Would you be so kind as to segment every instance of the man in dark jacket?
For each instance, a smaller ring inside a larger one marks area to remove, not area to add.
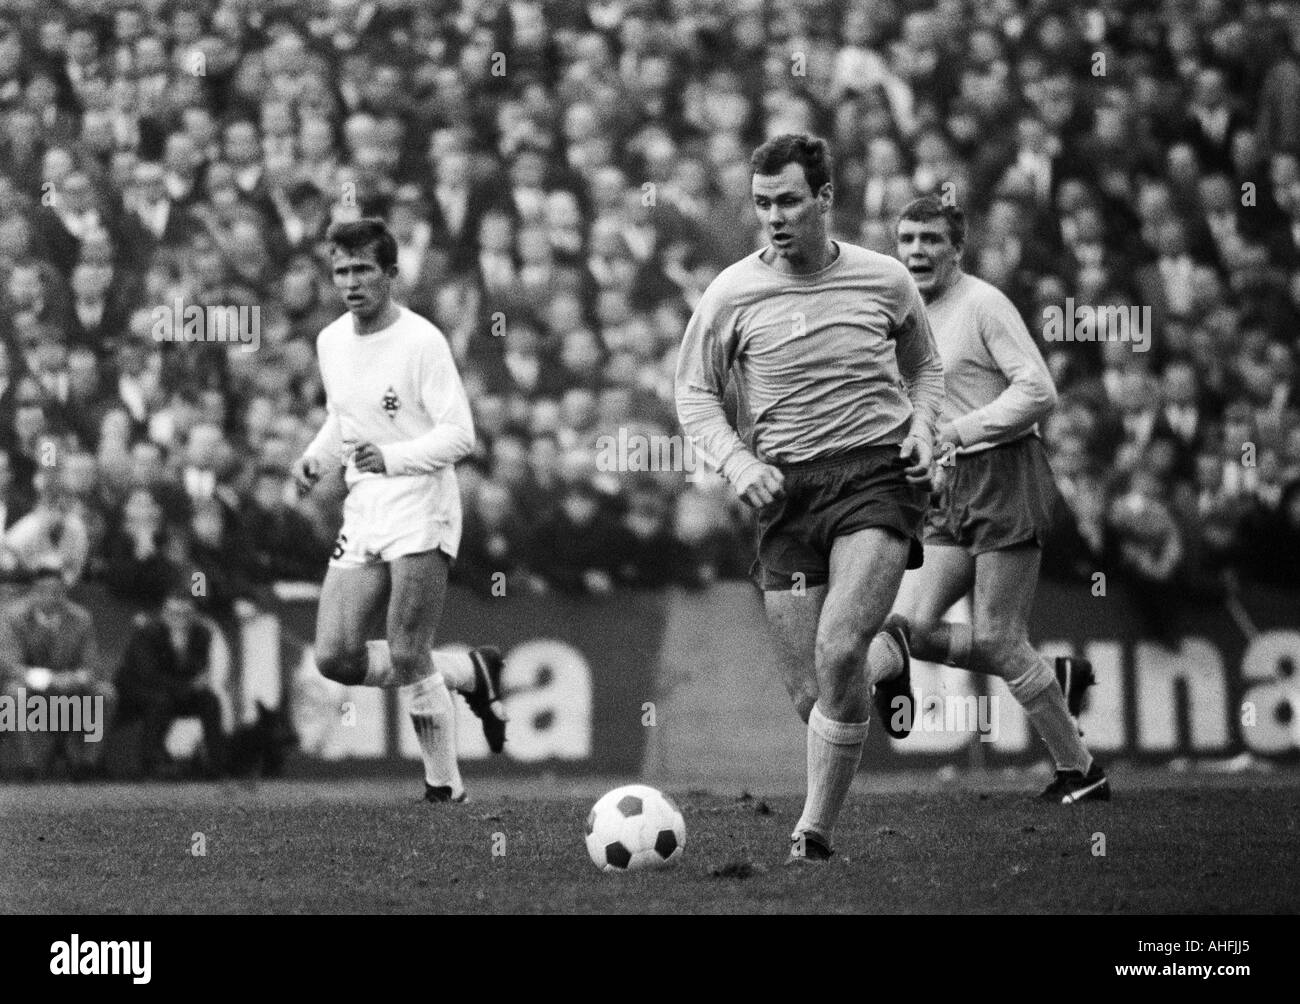
[[[68,598],[62,566],[54,555],[43,557],[33,568],[30,593],[0,608],[0,692],[17,706],[30,706],[33,701],[54,707],[53,701],[78,700],[83,711],[79,724],[59,726],[47,718],[45,727],[31,726],[15,730],[16,752],[23,776],[33,780],[49,770],[62,755],[74,780],[93,776],[99,771],[103,723],[112,719],[115,689],[102,672],[91,613]]]
[[[142,718],[144,725],[142,765],[149,774],[166,762],[165,740],[171,725],[178,717],[200,718],[209,765],[217,772],[224,761],[224,738],[220,703],[208,674],[212,629],[198,616],[192,595],[180,583],[169,591],[157,615],[139,617],[129,640],[117,680],[121,700],[117,725]]]

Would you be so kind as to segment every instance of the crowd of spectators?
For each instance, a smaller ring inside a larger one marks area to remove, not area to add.
[[[674,472],[610,472],[596,463],[600,436],[677,434],[672,391],[677,349],[693,304],[717,272],[756,247],[747,155],[766,136],[791,130],[825,135],[837,156],[834,235],[891,253],[894,216],[917,193],[953,195],[971,219],[965,267],[1009,292],[1038,336],[1045,307],[1066,303],[1151,307],[1150,343],[1041,342],[1061,395],[1045,433],[1065,501],[1046,571],[1081,578],[1102,567],[1160,590],[1222,590],[1226,575],[1300,585],[1300,402],[1295,365],[1300,316],[1300,8],[1257,0],[1084,0],[662,0],[543,4],[534,0],[133,0],[0,3],[0,569],[14,577],[55,553],[69,582],[87,577],[140,604],[157,604],[176,570],[205,576],[200,605],[218,619],[259,598],[270,581],[320,576],[339,520],[339,485],[297,500],[285,472],[324,419],[313,337],[341,308],[330,286],[324,232],[331,220],[382,215],[400,240],[398,296],[446,332],[471,398],[480,444],[460,470],[467,519],[457,577],[488,593],[500,571],[519,588],[583,592],[744,577],[751,553],[745,512],[717,480]],[[177,303],[260,307],[258,348],[155,340],[155,310]]]

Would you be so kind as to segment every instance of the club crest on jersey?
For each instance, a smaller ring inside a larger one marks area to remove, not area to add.
[[[391,419],[395,419],[397,413],[401,406],[401,403],[393,387],[391,385],[384,394],[381,402],[381,406]]]

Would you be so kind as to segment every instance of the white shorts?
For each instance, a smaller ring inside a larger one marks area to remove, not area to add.
[[[442,487],[426,478],[374,479],[362,480],[351,487],[345,500],[343,524],[331,555],[329,567],[352,568],[390,561],[403,556],[439,549],[453,559],[458,549],[460,529],[458,520],[443,518]]]

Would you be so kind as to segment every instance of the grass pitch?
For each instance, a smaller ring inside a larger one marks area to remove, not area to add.
[[[802,804],[797,792],[775,794],[669,789],[687,819],[687,848],[679,868],[657,873],[600,874],[590,862],[583,843],[583,821],[593,799],[618,781],[471,781],[472,803],[434,806],[417,801],[418,781],[274,782],[252,787],[234,785],[16,786],[0,788],[0,909],[6,912],[121,913],[753,912],[1270,913],[1300,910],[1300,875],[1293,862],[1300,831],[1300,776],[1290,771],[1238,776],[1112,773],[1116,801],[1063,808],[1028,801],[1041,779],[970,775],[949,783],[926,778],[864,780],[851,797],[836,835],[837,861],[822,867],[782,868],[786,839]]]

